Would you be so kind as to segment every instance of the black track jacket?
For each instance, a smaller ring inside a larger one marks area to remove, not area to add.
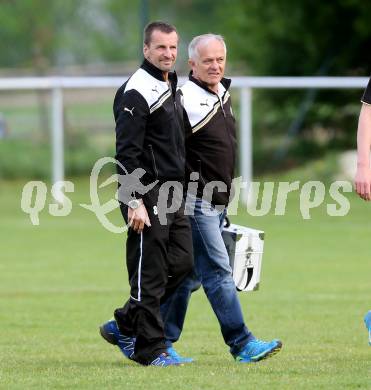
[[[190,173],[199,172],[199,182],[197,196],[202,198],[205,186],[212,181],[218,181],[224,183],[226,188],[214,188],[211,199],[212,204],[228,205],[235,165],[236,153],[236,138],[235,121],[232,110],[229,89],[231,83],[230,79],[223,78],[219,84],[219,93],[217,94],[211,91],[201,82],[193,77],[191,72],[188,80],[180,89],[186,114],[185,118],[186,144],[186,177],[188,182]]]
[[[125,168],[128,174],[137,168],[143,168],[146,172],[142,179],[142,183],[150,183],[157,179],[161,182],[171,180],[184,181],[185,159],[183,113],[179,95],[176,94],[177,78],[175,73],[169,72],[169,85],[164,79],[162,71],[146,60],[144,60],[141,66],[116,92],[113,108],[116,125],[116,158]],[[118,168],[118,173],[125,174],[122,169]]]

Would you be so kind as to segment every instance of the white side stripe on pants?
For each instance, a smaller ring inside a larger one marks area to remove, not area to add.
[[[138,268],[138,283],[137,281],[138,287],[138,297],[136,298],[135,299],[132,295],[131,298],[137,301],[141,301],[141,267],[142,263],[143,247],[143,232],[141,232],[140,247],[140,252]]]

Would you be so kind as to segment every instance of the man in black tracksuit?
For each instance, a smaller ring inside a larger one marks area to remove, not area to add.
[[[167,354],[164,339],[163,323],[160,314],[160,306],[190,272],[193,263],[192,252],[192,241],[189,220],[184,214],[184,203],[177,212],[167,213],[166,224],[160,223],[157,207],[160,187],[162,183],[169,181],[184,182],[185,160],[183,113],[179,98],[176,94],[177,76],[170,71],[176,59],[178,38],[175,28],[165,23],[156,22],[148,25],[145,31],[144,50],[144,61],[139,69],[117,91],[114,102],[114,113],[116,124],[116,159],[123,166],[117,170],[121,176],[120,184],[125,187],[125,175],[131,175],[139,168],[145,171],[133,192],[133,197],[126,202],[120,204],[123,217],[129,225],[126,247],[127,266],[130,285],[130,297],[123,307],[116,310],[114,314],[115,319],[103,325],[100,330],[103,337],[108,341],[119,346],[124,355],[144,365],[168,366],[177,363]],[[152,188],[149,192],[143,193],[143,188]],[[171,195],[167,202],[172,203]]]

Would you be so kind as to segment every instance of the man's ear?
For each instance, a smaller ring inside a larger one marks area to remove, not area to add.
[[[144,43],[143,50],[143,54],[145,58],[147,58],[147,54],[149,49],[147,45],[145,44]]]
[[[189,59],[188,62],[189,65],[192,70],[195,65],[195,61],[193,59]]]

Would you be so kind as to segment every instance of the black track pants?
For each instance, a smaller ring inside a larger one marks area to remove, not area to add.
[[[145,227],[143,232],[139,234],[129,229],[127,238],[126,249],[127,266],[130,286],[130,298],[122,308],[116,309],[114,314],[120,330],[125,335],[136,337],[134,359],[142,364],[148,364],[152,361],[161,353],[166,351],[164,333],[164,327],[160,312],[160,306],[175,290],[183,280],[190,272],[193,266],[193,259],[192,240],[190,224],[187,216],[184,216],[184,203],[176,213],[167,214],[167,225],[161,225],[157,214],[157,188],[146,195],[143,200],[150,218],[151,227]],[[127,221],[127,208],[123,205],[122,210],[123,216]]]

